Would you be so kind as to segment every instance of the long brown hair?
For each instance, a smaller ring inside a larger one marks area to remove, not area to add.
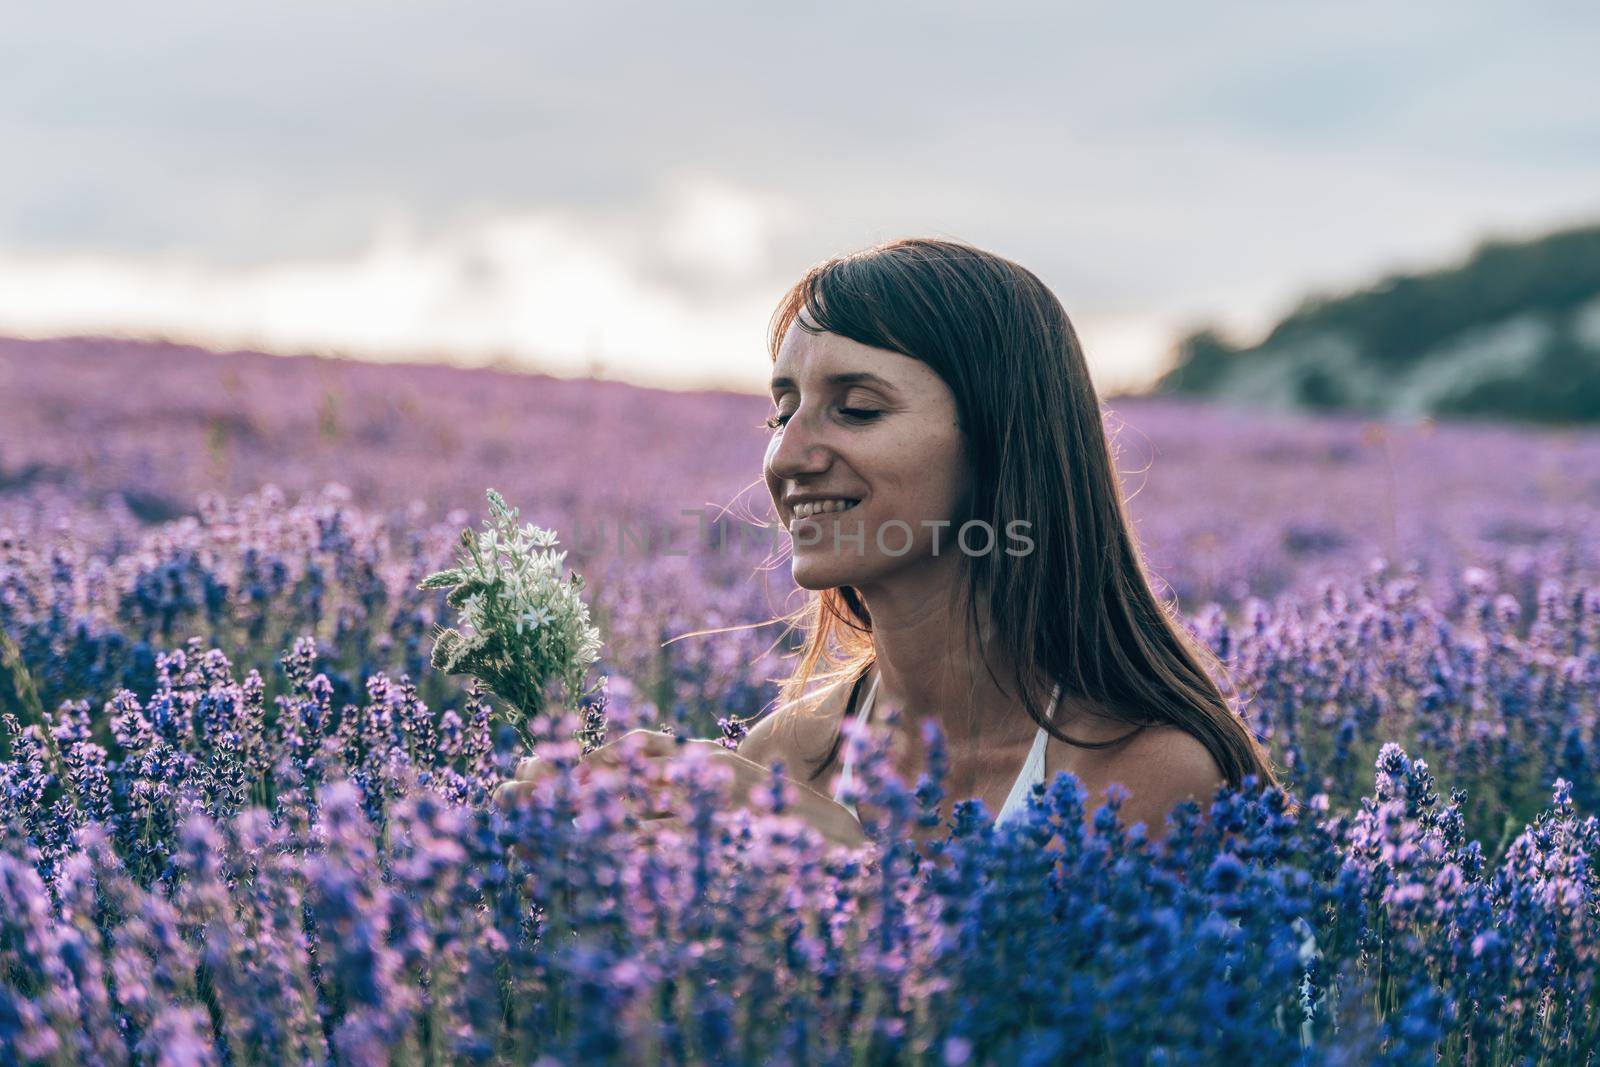
[[[1200,739],[1235,788],[1251,773],[1263,784],[1280,785],[1269,758],[1208,671],[1227,677],[1215,657],[1185,630],[1152,591],[1127,517],[1099,404],[1078,339],[1061,302],[1032,272],[1003,257],[951,240],[904,237],[816,264],[785,294],[772,319],[768,346],[774,363],[791,323],[918,359],[933,369],[953,392],[972,473],[972,489],[950,528],[979,519],[998,532],[1017,519],[1029,520],[1032,551],[962,553],[960,589],[975,633],[982,603],[1028,716],[1062,742],[1089,749],[1120,745],[1149,725],[1173,724]],[[815,592],[788,620],[805,638],[795,670],[782,684],[778,705],[798,705],[820,667],[825,677],[860,677],[872,658],[870,613],[855,588],[843,586]],[[1052,683],[1135,729],[1112,741],[1092,742],[1072,738],[1047,721],[1034,696]],[[807,780],[815,781],[835,762],[843,739],[840,733]]]

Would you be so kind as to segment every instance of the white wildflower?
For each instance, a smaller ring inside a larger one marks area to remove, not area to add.
[[[543,712],[546,682],[553,677],[562,683],[572,708],[606,682],[583,688],[588,667],[597,661],[604,647],[598,629],[590,625],[588,607],[581,598],[582,579],[574,574],[570,582],[562,577],[567,552],[552,550],[559,540],[555,532],[530,524],[520,529],[516,525],[518,510],[509,507],[497,492],[488,490],[490,517],[479,534],[464,533],[457,567],[427,576],[421,588],[452,590],[446,600],[460,612],[459,626],[475,635],[468,641],[456,630],[444,630],[435,638],[434,666],[448,672],[474,674],[525,716]],[[536,632],[540,639],[531,645],[525,637]]]
[[[519,634],[523,633],[524,623],[530,630],[537,629],[540,625],[554,620],[554,615],[546,610],[535,606],[528,606],[517,618],[516,627]]]

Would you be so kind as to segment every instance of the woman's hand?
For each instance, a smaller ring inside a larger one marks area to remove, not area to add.
[[[666,769],[668,760],[678,755],[681,747],[701,743],[693,741],[679,742],[673,735],[662,732],[636,729],[581,756],[573,770],[573,777],[580,782],[586,782],[595,767],[622,768],[628,755],[642,755],[649,773],[644,780],[653,788],[668,784]],[[493,794],[494,800],[502,806],[510,806],[532,795],[539,782],[557,773],[557,767],[553,761],[535,756],[520,760],[512,779],[501,783]]]
[[[574,779],[585,782],[594,766],[618,767],[622,765],[621,752],[639,749],[653,753],[660,745],[659,738],[675,744],[672,735],[659,732],[636,729],[581,756],[573,770]],[[502,807],[510,807],[533,795],[538,782],[558,773],[554,761],[532,756],[519,761],[512,779],[504,781],[493,791],[492,799]],[[661,784],[664,780],[659,774],[651,774],[651,785]]]
[[[828,796],[795,779],[783,777],[779,781],[794,785],[790,800],[783,812],[802,820],[813,828],[831,845],[859,846],[869,840],[856,817],[847,809]],[[696,739],[688,741],[687,745],[702,746],[710,759],[733,768],[734,776],[729,792],[729,804],[748,805],[753,790],[768,786],[772,771],[766,766],[749,759],[712,740]],[[666,811],[642,823],[642,832],[653,835],[666,829],[687,830],[687,824],[683,816]],[[678,751],[668,747],[665,754],[651,757],[658,759],[672,759]],[[667,746],[677,746],[668,735]]]
[[[771,774],[766,766],[742,756],[718,742],[705,739],[680,740],[670,734],[639,729],[583,755],[573,773],[582,781],[594,766],[623,767],[625,753],[641,755],[652,770],[648,780],[653,786],[668,783],[667,768],[669,761],[681,758],[690,745],[719,765],[730,767],[733,773],[728,793],[730,805],[747,805],[754,789],[766,786]],[[814,827],[830,844],[858,845],[868,840],[856,818],[838,802],[801,782],[786,778],[782,779],[794,783],[793,802],[784,810]],[[514,805],[533,793],[537,782],[556,771],[549,761],[529,757],[520,762],[513,778],[495,789],[494,800],[503,806]],[[657,811],[645,814],[640,829],[651,836],[669,827],[685,829],[685,819],[674,811]]]

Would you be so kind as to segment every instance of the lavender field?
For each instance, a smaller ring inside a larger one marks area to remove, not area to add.
[[[1022,819],[996,830],[978,803],[942,794],[937,758],[919,783],[888,775],[873,732],[862,771],[877,808],[864,850],[832,849],[786,813],[781,781],[752,809],[724,809],[688,745],[683,786],[696,805],[687,836],[638,842],[627,810],[636,782],[557,775],[527,810],[501,811],[487,796],[529,748],[484,694],[429,667],[431,633],[449,618],[442,594],[416,588],[479,519],[489,485],[562,537],[606,643],[598,671],[609,683],[580,715],[538,724],[540,754],[562,761],[636,726],[733,743],[777,694],[791,640],[773,619],[799,603],[759,479],[767,400],[424,366],[387,366],[109,341],[0,342],[0,1062],[55,1063],[1220,1063],[1594,1063],[1600,1040],[1600,432],[1289,418],[1170,400],[1112,399],[1105,404],[1132,513],[1157,585],[1230,669],[1241,715],[1271,751],[1301,811],[1274,790],[1223,791],[1202,823],[1188,804],[1164,844],[1153,847],[1059,776]],[[928,850],[906,840],[912,824],[949,828]]]

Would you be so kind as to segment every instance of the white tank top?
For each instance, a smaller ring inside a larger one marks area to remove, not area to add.
[[[1044,784],[1045,754],[1049,733],[1040,725],[1024,763],[995,821],[996,828],[1023,808],[1033,784]],[[845,741],[843,765],[833,792],[833,799],[860,819],[855,803],[841,800],[842,791],[854,781],[849,743]],[[876,674],[856,716],[856,721],[865,722],[872,709],[880,675]],[[1053,723],[1053,715],[1060,693],[1060,685],[1056,684],[1044,717]]]

